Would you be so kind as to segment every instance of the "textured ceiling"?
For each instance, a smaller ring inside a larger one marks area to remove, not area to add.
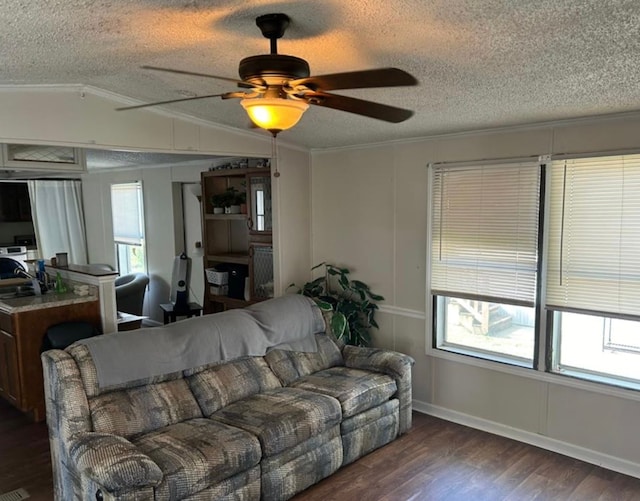
[[[308,59],[313,75],[394,65],[411,73],[421,82],[418,87],[349,91],[345,94],[415,110],[415,116],[402,124],[390,124],[333,110],[312,107],[294,129],[283,133],[290,142],[317,148],[357,144],[451,132],[628,111],[640,109],[640,3],[636,0],[326,0],[322,1],[215,0],[0,0],[0,84],[87,84],[146,102],[236,90],[222,81],[141,70],[140,65],[156,65],[237,78],[237,63],[244,57],[268,52],[268,44],[254,24],[256,15],[284,11],[293,21],[279,45],[279,52]],[[209,99],[167,108],[218,123],[244,129],[248,121],[237,100]]]

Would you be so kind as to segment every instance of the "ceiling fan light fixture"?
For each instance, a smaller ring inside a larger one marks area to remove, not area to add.
[[[274,133],[289,129],[296,125],[309,106],[306,102],[300,100],[296,100],[280,98],[255,98],[251,99],[242,99],[241,104],[246,111],[252,121],[256,126]]]

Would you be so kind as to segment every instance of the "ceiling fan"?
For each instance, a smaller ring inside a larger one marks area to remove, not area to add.
[[[291,128],[298,122],[309,105],[321,106],[348,112],[397,124],[413,116],[413,111],[383,104],[335,94],[328,92],[333,90],[417,85],[418,81],[411,74],[396,68],[385,68],[312,76],[307,61],[297,57],[277,53],[277,40],[282,37],[291,19],[285,14],[278,13],[259,16],[255,21],[264,37],[270,39],[270,54],[249,56],[241,60],[239,66],[240,80],[209,74],[151,66],[141,66],[146,69],[218,79],[236,84],[246,91],[239,91],[169,100],[119,108],[118,111],[136,109],[165,104],[217,97],[224,99],[240,98],[243,106],[256,126],[268,130],[275,136],[278,132]]]

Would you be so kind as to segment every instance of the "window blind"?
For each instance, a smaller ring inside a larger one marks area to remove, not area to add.
[[[552,162],[549,231],[549,254],[547,271],[546,306],[550,309],[573,309],[612,314],[640,316],[640,154],[559,161]]]
[[[142,189],[140,181],[132,183],[113,184],[111,187],[111,195],[114,239],[116,243],[141,245],[144,237],[143,226]]]
[[[435,166],[432,173],[431,294],[488,300],[533,306],[535,300],[537,261],[540,169],[538,164],[530,163],[468,166]]]

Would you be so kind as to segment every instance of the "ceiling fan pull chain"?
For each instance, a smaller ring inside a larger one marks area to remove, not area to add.
[[[280,174],[278,170],[277,149],[277,134],[273,132],[272,137],[272,149],[271,162],[274,170],[274,174],[272,175],[276,178],[280,178]]]

